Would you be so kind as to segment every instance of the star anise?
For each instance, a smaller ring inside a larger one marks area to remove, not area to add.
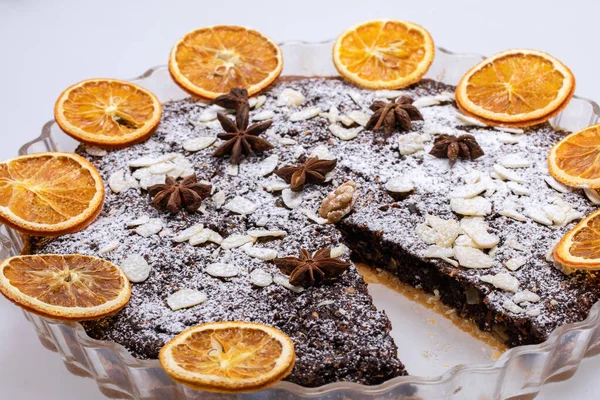
[[[248,93],[246,89],[240,88],[232,88],[229,93],[219,96],[211,102],[226,109],[231,109],[239,112],[242,107],[248,107]]]
[[[272,149],[273,147],[269,142],[257,136],[268,129],[272,125],[272,120],[269,120],[254,124],[248,127],[249,121],[249,111],[248,107],[241,106],[236,115],[236,119],[235,123],[223,113],[218,113],[217,116],[220,123],[225,132],[217,134],[217,137],[226,141],[217,148],[213,154],[215,156],[222,156],[227,154],[231,154],[231,160],[233,164],[239,164],[243,156],[265,151]]]
[[[319,184],[325,182],[325,175],[334,169],[337,163],[337,159],[331,160],[322,160],[317,157],[312,157],[307,159],[304,163],[299,163],[295,166],[288,165],[276,170],[275,174],[283,179],[291,185],[291,191],[301,191],[306,183]]]
[[[153,198],[151,202],[152,206],[162,211],[167,211],[173,213],[177,213],[183,209],[189,212],[196,211],[200,206],[203,200],[209,196],[213,186],[206,184],[198,183],[196,175],[191,175],[184,177],[179,183],[175,179],[167,176],[165,184],[159,184],[153,185],[148,188],[148,192]]]
[[[402,131],[407,131],[412,130],[412,120],[423,120],[423,116],[417,108],[412,105],[413,99],[407,96],[401,96],[394,101],[389,102],[379,101],[374,101],[370,108],[374,112],[367,123],[365,128],[375,131],[379,131],[383,126],[384,136],[386,137],[390,136],[396,126]]]
[[[330,249],[327,248],[316,251],[313,256],[305,249],[300,249],[300,258],[293,257],[275,258],[273,263],[285,274],[290,274],[289,283],[296,286],[311,286],[330,278],[336,277],[345,271],[351,264],[335,258],[331,258]]]
[[[438,158],[449,158],[451,167],[459,157],[464,160],[471,160],[476,159],[484,155],[484,152],[479,145],[474,137],[469,134],[464,134],[457,137],[452,135],[442,134],[435,137],[433,149],[429,153]]]

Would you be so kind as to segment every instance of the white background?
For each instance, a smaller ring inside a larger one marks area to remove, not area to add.
[[[235,0],[191,1],[116,1],[0,0],[0,160],[16,155],[19,145],[37,136],[43,123],[52,118],[53,103],[64,88],[82,79],[94,77],[130,78],[140,74],[149,67],[166,63],[170,47],[178,38],[191,29],[214,24],[238,24],[256,28],[277,41],[296,39],[316,41],[332,38],[351,25],[373,18],[399,18],[419,23],[430,31],[437,45],[454,51],[490,54],[513,47],[526,47],[547,51],[560,59],[572,69],[577,79],[576,94],[600,101],[598,30],[599,2],[593,1],[473,1],[399,1],[352,1],[298,0],[287,6],[284,1]],[[72,400],[104,398],[91,380],[69,375],[56,354],[43,349],[20,311],[2,298],[0,302],[0,399],[51,399]],[[584,361],[574,378],[566,382],[546,386],[538,398],[544,399],[590,399],[600,397],[600,357]]]

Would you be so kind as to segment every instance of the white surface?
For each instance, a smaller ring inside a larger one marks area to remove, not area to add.
[[[592,1],[506,1],[490,3],[479,1],[378,1],[372,0],[346,1],[301,0],[292,7],[281,1],[123,1],[105,0],[101,2],[82,1],[0,0],[0,119],[2,124],[0,160],[15,156],[19,145],[37,136],[43,123],[51,118],[54,101],[65,87],[82,79],[93,77],[129,78],[138,75],[151,66],[165,64],[171,46],[181,35],[194,28],[214,24],[242,24],[258,29],[278,41],[297,39],[317,41],[334,37],[349,26],[371,18],[401,18],[421,24],[431,32],[437,45],[455,51],[489,54],[513,47],[529,47],[546,51],[558,57],[573,70],[578,82],[576,94],[600,101],[600,81],[597,77],[600,57],[596,47],[600,3]],[[0,298],[0,391],[2,399],[59,399],[63,400],[104,399],[92,381],[69,375],[57,355],[43,349],[19,309]],[[586,361],[570,381],[546,386],[538,399],[591,399],[600,397],[600,381],[596,377],[600,364],[600,356]]]

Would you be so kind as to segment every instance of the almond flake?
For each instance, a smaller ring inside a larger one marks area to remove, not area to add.
[[[164,184],[166,179],[166,175],[164,174],[149,174],[151,175],[143,176],[140,180],[139,185],[142,189],[146,189],[151,186],[158,184]]]
[[[100,157],[104,156],[108,154],[107,151],[98,147],[90,146],[86,146],[85,149],[86,153],[90,155]]]
[[[108,184],[112,192],[116,193],[120,193],[128,189],[132,188],[132,182],[130,178],[129,181],[126,177],[126,173],[124,170],[118,170],[111,175],[108,180]]]
[[[557,191],[561,193],[570,193],[572,190],[568,187],[561,183],[555,180],[553,177],[549,176],[545,176],[544,180],[550,187]]]
[[[317,213],[311,210],[307,209],[300,209],[300,213],[301,212],[310,220],[318,224],[322,225],[328,223],[328,220],[319,216]]]
[[[518,304],[524,302],[536,302],[540,301],[540,297],[536,294],[527,290],[523,291],[519,291],[513,296],[512,301],[516,304]]]
[[[436,232],[436,239],[435,241],[438,246],[445,247],[451,247],[457,237],[463,231],[460,227],[459,222],[455,220],[445,220],[436,216],[429,215],[426,217],[426,221]]]
[[[248,243],[254,242],[255,240],[254,238],[248,235],[233,234],[226,238],[222,240],[221,247],[226,250],[229,249],[240,247]]]
[[[468,126],[488,127],[487,126],[487,125],[474,118],[466,116],[462,114],[457,114],[456,117],[459,121]]]
[[[513,239],[511,239],[505,242],[506,246],[507,246],[514,249],[522,251],[528,251],[527,247]]]
[[[526,314],[530,316],[539,316],[541,312],[540,308],[538,307],[534,308],[533,308],[526,311]]]
[[[148,171],[152,174],[156,175],[165,174],[175,168],[175,164],[168,162],[164,162],[166,163],[160,163],[152,165],[153,166],[148,167]]]
[[[313,118],[317,116],[321,113],[321,109],[317,107],[311,107],[291,114],[289,118],[291,122],[296,122],[306,120]]]
[[[298,207],[302,203],[303,197],[302,192],[295,192],[290,189],[284,189],[282,192],[282,198],[284,205],[290,209],[294,209]]]
[[[507,187],[516,195],[529,195],[530,193],[529,189],[524,186],[512,181],[508,182],[507,183]]]
[[[481,197],[473,197],[475,198],[465,199],[455,198],[450,200],[450,206],[452,210],[456,213],[463,215],[470,216],[484,216],[490,214],[492,205],[490,201],[485,198]]]
[[[224,192],[220,191],[217,191],[211,198],[214,205],[217,209],[221,208],[224,204],[226,200],[226,196]]]
[[[126,226],[130,228],[133,227],[134,227],[148,223],[150,221],[150,217],[147,215],[143,215],[133,220],[127,222]]]
[[[424,257],[427,258],[449,258],[454,257],[454,249],[450,248],[441,247],[437,245],[433,245],[429,247],[425,250]]]
[[[229,211],[239,214],[243,215],[247,215],[251,214],[257,210],[260,205],[241,196],[236,196],[222,207]]]
[[[137,254],[132,254],[121,261],[120,266],[121,269],[130,281],[130,282],[137,283],[145,281],[149,276],[150,271],[150,267],[146,261],[141,255]]]
[[[138,234],[143,237],[148,237],[161,231],[163,227],[163,221],[159,218],[152,218],[146,223],[138,226],[134,231]]]
[[[425,224],[421,223],[416,226],[415,230],[418,237],[426,243],[428,244],[432,244],[436,243],[437,235],[436,231],[432,228]]]
[[[463,198],[465,199],[472,198],[478,195],[487,190],[487,183],[482,181],[473,184],[469,184],[455,189],[448,194],[449,198]]]
[[[454,249],[455,258],[456,258],[461,266],[468,268],[478,269],[483,268],[490,268],[493,264],[493,259],[487,255],[482,251],[476,248],[461,246],[455,246]]]
[[[600,195],[596,189],[584,188],[584,192],[590,201],[595,205],[600,205]]]
[[[269,110],[265,110],[255,114],[251,117],[253,121],[263,121],[271,119],[275,117],[275,113]]]
[[[361,111],[354,110],[346,114],[348,115],[346,116],[359,125],[364,127],[367,123],[370,118],[370,116],[365,113]]]
[[[441,93],[434,96],[432,97],[435,99],[441,102],[450,102],[454,101],[455,97],[454,93],[449,91],[445,91]]]
[[[203,303],[207,300],[207,296],[203,293],[199,291],[192,289],[182,289],[168,296],[166,300],[168,306],[174,311],[195,306]]]
[[[521,222],[525,222],[526,221],[526,217],[522,214],[515,210],[514,208],[506,207],[499,212],[499,214],[504,216]]]
[[[159,157],[145,156],[129,162],[129,166],[134,168],[143,167],[148,167],[152,165],[169,161],[175,158],[176,154],[171,153],[169,154],[165,154]]]
[[[504,156],[501,160],[500,158],[499,164],[507,168],[515,169],[516,168],[527,168],[531,166],[532,162],[526,158],[518,154],[515,153]]]
[[[249,106],[254,109],[256,109],[254,110],[261,108],[266,102],[267,98],[265,95],[261,95],[257,97],[256,100],[253,105]],[[251,100],[255,98],[252,98],[248,100]]]
[[[481,281],[491,284],[496,288],[515,293],[518,292],[519,282],[516,278],[509,274],[505,273],[501,273],[494,275],[484,275],[480,277]]]
[[[456,239],[454,243],[455,246],[476,247],[475,248],[479,247],[468,235],[462,234],[464,235],[459,235]]]
[[[410,179],[405,177],[396,177],[387,181],[384,187],[388,191],[395,193],[406,193],[410,192],[414,189],[414,185]]]
[[[375,92],[375,97],[377,98],[394,99],[404,94],[405,94],[405,92],[400,90],[378,90],[376,91]]]
[[[240,248],[249,256],[252,257],[257,258],[264,261],[268,261],[272,260],[277,257],[278,251],[274,249],[266,248],[262,248],[253,246],[249,243]]]
[[[183,144],[183,148],[187,151],[194,152],[210,147],[216,140],[216,136],[212,137],[205,136],[207,137],[199,137],[185,141]]]
[[[206,273],[214,277],[228,278],[233,277],[239,274],[239,270],[238,267],[232,264],[222,263],[212,263],[207,266],[205,270]]]
[[[298,158],[304,154],[305,150],[303,147],[304,146],[298,145],[300,146],[295,146],[294,151],[294,158],[298,159]]]
[[[499,243],[499,238],[496,236],[488,233],[488,225],[483,218],[475,218],[465,217],[459,222],[462,229],[472,240],[477,245],[473,247],[484,248],[492,248]]]
[[[132,174],[132,175],[135,179],[140,180],[143,178],[151,175],[149,168],[142,168],[135,170]]]
[[[192,236],[190,237],[189,242],[190,245],[194,246],[205,243],[209,240],[210,236],[210,230],[208,229],[201,229]]]
[[[268,175],[274,171],[277,167],[278,161],[279,163],[279,159],[278,155],[272,155],[262,160],[258,165],[258,170],[256,171],[256,175],[259,176],[264,176]]]
[[[542,209],[547,217],[552,220],[555,224],[560,225],[564,223],[566,219],[567,214],[569,210],[565,211],[562,207],[554,204],[544,205]]]
[[[524,210],[524,215],[530,218],[534,221],[547,226],[551,226],[553,225],[553,221],[547,217],[543,210],[541,210],[538,208],[533,207],[529,207]]]
[[[195,224],[185,229],[178,234],[172,240],[178,243],[179,243],[187,241],[192,237],[204,229],[202,224]]]
[[[518,134],[522,134],[526,131],[522,130],[524,129],[506,127],[494,127],[494,129],[498,130],[498,131],[510,133],[520,135]]]
[[[299,286],[295,286],[289,283],[289,277],[287,277],[283,275],[277,275],[273,277],[273,282],[295,293],[300,293],[304,291],[305,290],[303,287]]]
[[[517,305],[512,301],[508,299],[506,300],[505,300],[502,307],[514,313],[523,313],[524,311],[524,309],[523,309]]]
[[[339,119],[339,111],[336,106],[331,106],[328,112],[326,113],[321,113],[323,114],[322,116],[326,117],[330,123],[334,123],[338,121]]]
[[[361,126],[354,128],[346,129],[339,125],[335,124],[329,125],[329,129],[333,135],[337,137],[342,140],[346,141],[351,140],[357,137],[359,133],[363,130],[363,127]]]
[[[273,279],[271,274],[261,269],[254,269],[250,274],[250,280],[253,285],[260,287],[267,287],[273,283]]]
[[[419,108],[423,108],[432,106],[440,104],[440,101],[434,98],[435,97],[425,96],[427,97],[423,97],[419,98],[412,103],[413,106]]]
[[[573,221],[580,219],[581,219],[585,216],[580,212],[572,209],[567,214],[563,223],[565,225]]]
[[[228,164],[225,171],[226,174],[232,176],[237,176],[239,173],[239,164]]]
[[[275,104],[276,106],[281,107],[285,106],[290,108],[300,106],[304,102],[305,98],[303,94],[296,90],[287,88],[280,93],[277,100]]]
[[[330,252],[330,257],[335,258],[337,258],[349,252],[349,248],[346,246],[342,244],[338,246],[332,248]]]
[[[472,171],[465,175],[463,177],[466,184],[474,184],[479,182],[481,178],[481,174],[480,172],[476,170],[472,170]]]
[[[424,149],[424,144],[425,138],[415,132],[410,132],[401,136],[397,139],[397,143],[399,152],[403,155],[408,155],[413,154],[419,151]]]
[[[355,92],[349,92],[348,94],[352,101],[358,105],[360,105],[360,104],[362,97],[359,93]]]
[[[223,240],[222,236],[218,233],[212,230],[208,229],[205,228],[205,230],[209,231],[209,236],[208,241],[216,244],[221,245],[223,241]]]
[[[267,237],[285,237],[287,234],[287,232],[282,230],[248,230],[247,233],[250,236],[254,238]]]
[[[514,257],[516,258],[511,258],[507,260],[505,264],[506,268],[512,271],[516,271],[517,270],[521,267],[526,264],[527,260],[526,258],[522,257]]]
[[[323,145],[319,145],[312,150],[309,156],[310,157],[316,157],[320,159],[321,160],[332,160],[336,159],[336,157],[332,155],[327,147]]]
[[[283,179],[279,178],[280,177],[273,176],[268,182],[264,184],[263,189],[269,192],[276,192],[281,191],[290,187],[290,184],[286,183]]]
[[[524,183],[524,181],[522,177],[514,171],[510,170],[499,164],[495,164],[493,167],[493,170],[500,178],[512,181],[519,183]]]
[[[120,244],[118,241],[114,240],[105,245],[99,249],[99,254],[102,255],[106,254],[118,248]]]

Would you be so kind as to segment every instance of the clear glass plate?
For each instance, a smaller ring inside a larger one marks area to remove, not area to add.
[[[235,395],[213,394],[195,391],[172,381],[163,371],[157,360],[137,360],[124,347],[113,342],[90,339],[79,323],[64,323],[25,313],[45,347],[60,354],[68,370],[77,375],[93,378],[106,396],[117,398],[152,399],[284,399],[291,398],[314,399],[393,399],[411,397],[431,399],[533,398],[545,382],[564,380],[574,373],[582,359],[600,352],[600,304],[594,305],[587,319],[581,322],[560,327],[543,344],[517,347],[507,351],[495,361],[491,360],[490,349],[456,328],[443,318],[381,285],[369,285],[377,307],[386,311],[394,327],[391,333],[399,347],[399,356],[413,375],[395,378],[374,387],[346,382],[333,383],[317,388],[306,388],[283,381],[267,391]],[[331,57],[332,41],[318,43],[288,42],[281,44],[285,60],[284,75],[309,76],[337,76]],[[455,86],[468,69],[483,58],[479,55],[457,54],[438,48],[435,60],[426,76]],[[554,125],[574,132],[600,120],[600,109],[595,102],[575,97],[563,112],[550,121]],[[38,138],[22,146],[19,153],[24,154],[46,151],[73,151],[77,143],[61,131],[54,121],[48,121]],[[186,94],[173,83],[166,66],[159,66],[132,80],[155,93],[162,102],[184,98]],[[2,226],[0,230],[0,259],[21,253],[23,243],[18,233]],[[436,345],[438,350],[425,354],[427,347]]]

